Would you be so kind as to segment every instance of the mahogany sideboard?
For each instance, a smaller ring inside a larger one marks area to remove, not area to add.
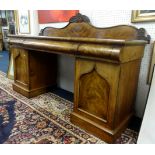
[[[29,98],[46,92],[53,88],[53,86],[57,85],[57,54],[65,54],[75,57],[75,69],[74,92],[74,108],[71,117],[71,122],[109,143],[113,143],[116,139],[127,126],[130,119],[133,113],[133,107],[135,99],[141,61],[145,46],[148,42],[149,38],[146,34],[143,28],[139,29],[128,25],[123,25],[106,28],[98,28],[91,25],[88,17],[77,13],[77,16],[72,17],[68,25],[63,28],[52,28],[48,27],[41,31],[41,36],[29,36],[9,35],[9,42],[14,61],[14,80],[13,89],[19,93]]]

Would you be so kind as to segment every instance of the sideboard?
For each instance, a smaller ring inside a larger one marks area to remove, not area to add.
[[[98,28],[91,25],[88,17],[78,14],[71,18],[69,24],[63,28],[54,28],[48,27],[42,30],[40,34],[42,36],[31,36],[9,35],[9,41],[11,52],[13,53],[14,65],[14,80],[13,89],[19,93],[29,98],[33,97],[46,92],[50,91],[53,87],[57,85],[57,54],[63,54],[75,57],[75,68],[74,91],[74,108],[71,117],[71,122],[109,143],[113,143],[116,139],[128,125],[129,121],[133,114],[133,108],[135,100],[137,88],[140,66],[144,51],[145,46],[149,41],[149,37],[143,28],[138,29],[132,26],[126,25],[122,25],[106,28]]]

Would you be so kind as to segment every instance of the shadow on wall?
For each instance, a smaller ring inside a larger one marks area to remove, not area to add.
[[[14,109],[15,103],[16,102],[14,99],[13,101],[9,101],[5,103],[0,103],[0,144],[4,143],[8,138],[10,135],[12,130],[15,123],[15,114],[14,112],[15,108]]]

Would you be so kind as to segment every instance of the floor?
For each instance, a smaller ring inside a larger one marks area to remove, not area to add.
[[[8,68],[9,64],[9,52],[7,51],[0,51],[0,70],[6,73],[7,73]],[[52,90],[52,93],[59,95],[59,96],[64,98],[70,101],[73,101],[73,97],[74,97],[73,93],[67,91],[60,88],[54,88],[56,89]],[[129,123],[129,128],[138,132],[139,132],[141,124],[141,119],[137,117],[134,116],[131,120],[130,125]]]

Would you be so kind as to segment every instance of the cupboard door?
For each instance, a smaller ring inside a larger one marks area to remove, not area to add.
[[[28,57],[28,51],[23,49],[21,49],[15,48],[17,49],[13,49],[14,65],[14,77],[15,83],[23,87],[28,89],[29,87],[29,71],[28,60],[29,62]]]

